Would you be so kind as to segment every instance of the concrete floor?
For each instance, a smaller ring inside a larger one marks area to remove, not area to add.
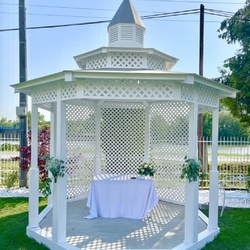
[[[123,218],[117,218],[113,219],[97,217],[96,219],[88,220],[83,217],[89,215],[89,211],[86,205],[87,199],[84,200],[68,203],[67,212],[67,242],[80,249],[99,249],[112,249],[116,250],[121,249],[171,249],[182,243],[184,239],[184,207],[182,206],[166,202],[160,201],[147,217],[142,220],[138,220]],[[45,229],[51,232],[52,228],[52,210],[40,224],[40,227]],[[200,232],[206,229],[205,223],[199,219],[199,232]]]

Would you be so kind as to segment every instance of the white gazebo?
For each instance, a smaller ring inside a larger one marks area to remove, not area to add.
[[[66,230],[67,220],[66,216],[67,202],[87,198],[93,176],[100,173],[116,174],[120,173],[135,174],[138,166],[144,162],[153,162],[156,167],[156,174],[153,179],[159,199],[169,202],[185,205],[185,231],[184,242],[175,249],[199,249],[214,238],[219,233],[218,222],[218,181],[217,158],[218,122],[219,100],[226,97],[235,97],[237,90],[192,73],[178,73],[171,70],[178,60],[171,56],[152,48],[143,48],[145,27],[130,0],[124,0],[110,23],[108,27],[109,45],[74,57],[80,69],[64,71],[25,82],[13,85],[16,93],[24,93],[30,96],[32,101],[32,156],[29,180],[30,193],[29,200],[29,223],[27,229],[27,235],[48,246],[52,249],[77,249],[66,242]],[[210,176],[209,218],[205,217],[198,209],[198,182],[190,182],[180,179],[181,171],[185,156],[192,157],[197,157],[197,118],[199,114],[209,111],[213,113],[213,121],[212,168]],[[48,206],[42,213],[38,214],[38,197],[39,172],[37,166],[38,122],[38,107],[51,112],[51,155],[66,162],[67,168],[67,176],[58,179],[58,183],[53,188],[53,192],[48,201]],[[53,232],[50,236],[39,227],[40,222],[53,207]],[[207,223],[207,229],[198,234],[198,219],[200,215]]]

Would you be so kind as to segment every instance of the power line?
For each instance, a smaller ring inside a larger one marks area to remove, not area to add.
[[[26,6],[35,7],[48,8],[52,8],[69,9],[86,10],[91,10],[108,11],[113,11],[115,10],[109,9],[103,9],[93,8],[77,7],[71,7],[63,6],[43,5],[30,4],[26,4]],[[16,6],[19,4],[11,3],[4,3],[0,2],[0,5],[12,5]]]
[[[68,17],[83,18],[105,18],[107,17],[97,16],[81,16],[83,15],[79,16],[71,15],[67,15],[51,14],[42,14],[30,13],[26,13],[26,15],[33,16],[48,16],[63,17]],[[4,12],[0,11],[0,13],[5,14],[13,14],[18,15],[18,13],[14,12]]]
[[[139,1],[144,1],[157,2],[155,1],[162,2],[170,2],[175,3],[173,2],[180,3],[178,2],[185,3],[193,3],[198,4],[196,3],[200,4],[202,2],[200,1],[193,1],[177,0],[136,0]],[[203,4],[207,3],[210,4],[234,4],[238,5],[245,4],[244,2],[240,3],[234,2],[225,2],[209,1],[202,1]]]
[[[96,24],[107,23],[111,21],[112,20],[104,20],[102,21],[95,21],[91,22],[77,23],[68,24],[56,25],[39,26],[29,27],[27,27],[27,31],[28,29],[32,30],[37,29],[41,29],[58,28],[62,27],[79,26],[88,25],[92,24]],[[0,32],[7,31],[16,31],[20,29],[18,28],[12,28],[10,29],[1,29]]]
[[[170,17],[186,15],[195,14],[199,13],[199,9],[193,9],[189,10],[180,11],[165,13],[148,15],[140,17],[143,19],[153,19]],[[80,23],[65,24],[57,25],[36,26],[34,27],[27,27],[27,31],[29,28],[30,30],[39,29],[59,28],[63,27],[78,26],[89,25],[94,24],[98,24],[110,22],[112,20],[103,20],[99,21],[96,21]],[[208,12],[205,13],[218,16],[228,17],[232,13],[230,12],[222,11],[220,10],[208,9]],[[9,29],[1,29],[0,32],[13,31],[20,30],[17,28],[13,28]]]

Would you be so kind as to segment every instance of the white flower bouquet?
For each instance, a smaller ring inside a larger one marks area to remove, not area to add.
[[[154,176],[155,172],[156,172],[154,167],[152,163],[143,163],[143,165],[142,163],[138,169],[138,173],[139,175],[150,176]]]

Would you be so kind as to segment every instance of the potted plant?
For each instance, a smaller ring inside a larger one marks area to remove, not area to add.
[[[201,172],[202,166],[202,159],[191,158],[187,158],[187,156],[185,156],[184,161],[185,161],[183,165],[182,172],[180,178],[181,176],[181,179],[187,178],[190,181],[188,182],[197,181],[199,177],[202,178],[203,178],[207,175],[206,174]]]
[[[51,184],[53,180],[55,184],[57,181],[58,177],[64,177],[65,173],[65,167],[64,162],[63,160],[55,159],[54,157],[50,157],[50,155],[47,156],[41,156],[41,159],[46,161],[45,169],[51,173],[52,174],[52,178],[48,177],[46,181],[42,183],[41,183],[39,188],[42,194],[43,195],[47,197],[47,196],[51,194]]]
[[[142,176],[149,176],[153,177],[155,173],[155,169],[152,163],[143,163],[143,165],[142,163],[138,169],[138,174]]]

